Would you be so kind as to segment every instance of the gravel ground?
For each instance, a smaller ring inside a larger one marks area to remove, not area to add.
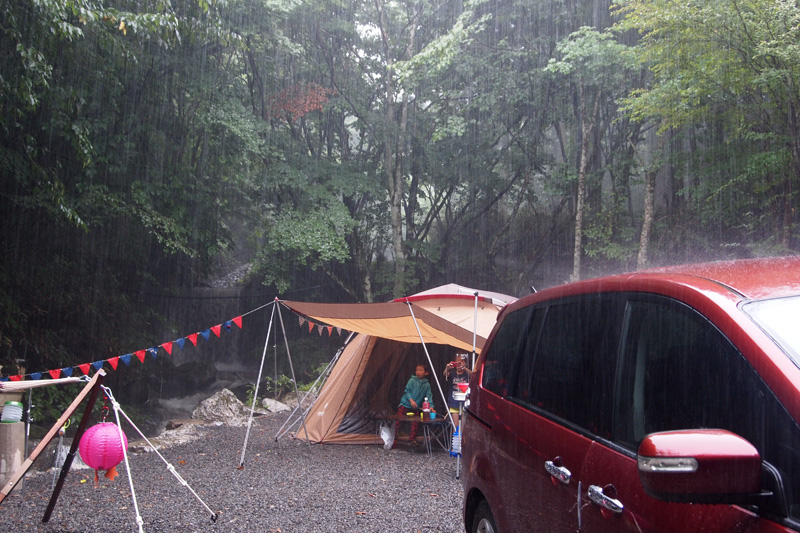
[[[131,453],[129,461],[144,531],[273,532],[463,532],[460,510],[463,492],[460,481],[455,478],[456,460],[440,448],[429,458],[422,447],[385,450],[380,445],[311,445],[285,436],[276,442],[274,438],[285,419],[281,414],[257,418],[251,430],[243,469],[237,469],[247,428],[200,426],[201,437],[195,441],[159,450],[191,488],[217,515],[216,522],[198,499],[170,473],[166,464],[154,453]],[[124,464],[119,466],[120,476],[112,482],[102,476],[95,487],[93,470],[71,470],[48,524],[41,521],[52,493],[53,472],[30,471],[22,490],[16,489],[0,506],[0,530],[5,532],[28,531],[66,532],[71,531],[137,531],[135,511]],[[128,427],[123,424],[130,440],[133,436]]]

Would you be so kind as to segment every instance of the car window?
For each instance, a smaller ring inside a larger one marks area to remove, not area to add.
[[[570,301],[561,302],[539,307],[524,345],[525,355],[520,365],[519,378],[513,390],[514,398],[530,408],[538,409],[592,433],[608,436],[611,407],[611,392],[618,342],[619,322],[614,311],[613,299],[591,295]]]
[[[482,387],[504,397],[508,396],[511,384],[514,382],[523,350],[522,346],[528,336],[528,327],[533,308],[527,307],[507,314],[502,320],[491,344],[486,352],[482,376]]]
[[[800,512],[800,429],[744,357],[715,326],[696,311],[681,303],[664,298],[634,298],[627,305],[619,391],[615,410],[614,441],[634,451],[645,435],[659,431],[702,428],[717,428],[729,430],[745,438],[757,447],[763,459],[779,471],[786,491],[786,503],[777,506],[796,518]]]

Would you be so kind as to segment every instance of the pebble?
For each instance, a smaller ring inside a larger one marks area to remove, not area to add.
[[[200,439],[158,450],[189,486],[182,485],[156,453],[129,453],[129,464],[143,531],[283,533],[294,532],[464,532],[461,511],[463,492],[461,481],[455,478],[457,460],[440,448],[429,457],[423,447],[386,450],[380,445],[313,445],[285,436],[275,441],[286,415],[272,415],[255,419],[249,435],[243,467],[239,468],[246,431],[245,427],[199,426]],[[48,523],[41,522],[52,493],[53,471],[29,471],[23,487],[12,492],[0,505],[0,524],[5,532],[29,531],[60,532],[138,531],[135,507],[125,464],[118,465],[119,476],[112,482],[101,475],[95,486],[93,470],[71,470]],[[129,439],[136,437],[122,424]],[[215,520],[203,503],[214,512]]]

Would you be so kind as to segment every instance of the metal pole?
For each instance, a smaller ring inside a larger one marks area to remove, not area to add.
[[[262,357],[253,395],[253,400],[247,426],[245,438],[238,467],[241,469],[244,464],[244,460],[252,422],[254,415],[254,411],[258,396],[258,392],[268,346],[269,338],[274,318],[275,306],[273,306],[272,314],[271,315],[262,355]]]
[[[432,361],[420,329],[414,314],[411,302],[406,300],[409,310],[423,347],[427,359],[431,368],[431,371],[435,373]],[[455,428],[455,424],[447,406],[447,399],[439,382],[438,378],[434,379],[444,403],[444,408],[453,428]]]
[[[301,400],[295,374],[285,329],[280,308],[278,306],[278,316],[282,329],[291,375],[298,403],[298,408],[301,408]],[[303,416],[302,420],[302,424],[309,450],[311,449],[310,440],[305,423],[305,419]],[[278,437],[276,434],[275,440],[277,441]]]

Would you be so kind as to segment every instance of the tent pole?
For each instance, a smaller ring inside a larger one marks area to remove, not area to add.
[[[321,379],[324,385],[333,367],[338,360],[345,347],[349,342],[354,334],[355,333],[351,332],[344,344],[336,353],[332,360],[328,364],[321,374],[317,378],[303,398],[303,402],[316,388]],[[298,406],[290,415],[279,430],[276,440],[283,436],[295,426],[299,420],[292,421],[293,415],[299,410],[300,406],[299,404]],[[302,413],[303,420],[305,419],[310,411],[314,406],[316,402],[316,398]],[[286,427],[291,421],[291,425],[287,428]],[[287,431],[283,431],[285,427]]]
[[[298,403],[298,409],[300,409],[302,404],[296,379],[287,338],[280,308],[278,306],[278,316],[281,324],[289,365]],[[302,417],[302,424],[309,450],[311,449],[309,436],[305,424],[305,419]],[[277,435],[276,440],[277,442]]]
[[[477,314],[478,308],[478,299],[479,293],[476,291],[474,294],[475,298],[474,313],[473,341],[472,350],[472,359],[470,369],[474,369],[476,361],[476,342],[477,330],[478,318]]]
[[[417,322],[416,318],[413,311],[411,301],[406,300],[409,310],[417,331],[426,356],[434,376],[436,376],[433,366],[433,364]],[[442,399],[444,403],[444,409],[454,429],[456,427],[453,419],[449,411],[446,397],[437,377],[434,380],[440,393]]]
[[[262,357],[253,395],[253,400],[248,421],[246,433],[238,468],[243,468],[245,455],[254,413],[255,406],[257,401],[259,388],[267,350],[268,346],[270,333],[274,319],[275,306],[273,306],[272,314],[271,315],[266,336],[264,348],[262,353]]]

